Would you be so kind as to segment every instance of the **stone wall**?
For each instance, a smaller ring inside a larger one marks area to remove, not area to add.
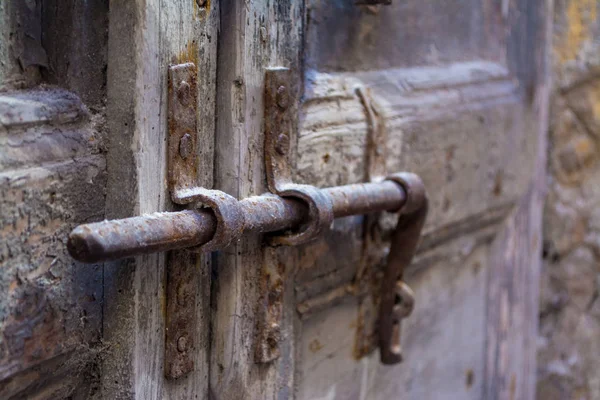
[[[544,219],[545,246],[541,286],[538,367],[538,385],[537,398],[541,400],[566,399],[600,399],[600,256],[600,26],[597,15],[600,4],[595,0],[555,0],[554,35],[554,90],[550,126],[548,193]]]

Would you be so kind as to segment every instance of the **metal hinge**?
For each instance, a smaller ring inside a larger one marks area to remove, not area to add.
[[[208,252],[223,249],[246,232],[272,232],[267,236],[269,245],[297,245],[311,240],[328,230],[334,218],[384,211],[399,212],[400,218],[393,238],[382,287],[379,321],[381,360],[386,364],[399,362],[401,358],[399,344],[400,320],[410,314],[414,300],[412,293],[402,280],[402,273],[415,253],[427,211],[427,200],[423,184],[418,176],[408,173],[393,174],[382,181],[333,187],[323,189],[292,183],[289,160],[290,134],[297,111],[290,103],[297,100],[296,92],[286,83],[291,81],[290,70],[283,68],[267,69],[265,80],[265,157],[267,180],[270,193],[239,200],[221,191],[197,187],[196,130],[196,66],[189,63],[169,67],[168,103],[169,107],[168,179],[173,203],[189,207],[182,211],[157,213],[118,220],[106,221],[78,226],[69,235],[68,248],[73,258],[85,262],[99,262],[148,253],[184,248],[197,252]],[[195,300],[186,298],[186,292],[192,292],[193,278],[170,269],[167,290],[168,315],[166,342],[166,376],[173,379],[183,376],[193,369],[190,352],[194,350],[186,305]],[[271,344],[278,334],[276,323],[271,325],[258,337],[257,352],[257,362],[267,362],[279,356]],[[267,312],[272,318],[279,319],[283,310],[266,303]]]

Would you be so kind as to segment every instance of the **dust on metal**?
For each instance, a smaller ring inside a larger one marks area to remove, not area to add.
[[[195,247],[209,242],[213,237],[218,225],[216,216],[210,207],[172,212],[160,212],[117,220],[104,221],[77,226],[69,235],[68,248],[72,257],[79,261],[90,263],[106,261],[163,251]],[[406,197],[403,188],[390,180],[375,183],[353,184],[321,189],[322,193],[329,198],[332,204],[335,218],[385,211],[396,211],[403,207]],[[280,232],[298,227],[309,220],[308,206],[302,201],[292,198],[284,198],[270,193],[259,196],[253,196],[239,201],[239,207],[244,216],[241,234],[252,232],[256,233]]]

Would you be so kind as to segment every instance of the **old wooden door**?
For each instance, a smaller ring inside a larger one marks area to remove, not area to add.
[[[198,117],[200,181],[240,199],[265,192],[263,99],[265,71],[268,67],[288,67],[294,72],[289,85],[299,87],[297,129],[291,132],[295,181],[322,187],[361,182],[386,172],[410,171],[420,175],[428,188],[431,206],[420,251],[405,278],[416,294],[415,313],[403,324],[404,363],[383,367],[373,340],[376,324],[372,316],[378,290],[371,283],[384,261],[391,225],[389,216],[355,217],[336,220],[331,232],[307,246],[271,249],[263,244],[261,235],[250,235],[211,256],[178,256],[188,265],[197,265],[197,324],[193,373],[176,381],[164,380],[165,254],[156,254],[104,265],[104,340],[112,345],[102,358],[102,390],[105,398],[328,399],[532,399],[534,394],[538,275],[548,87],[546,57],[549,2],[542,0],[392,0],[390,5],[357,5],[354,0],[318,1],[149,0],[111,2],[109,18],[107,119],[109,128],[107,219],[171,209],[166,184],[166,93],[168,64],[192,61],[198,66]],[[257,359],[265,267],[276,264],[283,278],[281,337],[275,344],[280,356],[272,360]]]

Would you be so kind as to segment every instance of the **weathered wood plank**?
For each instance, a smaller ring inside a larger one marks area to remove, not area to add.
[[[260,1],[251,2],[225,1],[221,3],[221,23],[224,28],[219,38],[219,59],[215,179],[216,187],[238,198],[265,192],[262,130],[264,77],[266,67],[281,66],[293,69],[298,83],[301,75],[299,60],[303,22],[303,1],[278,2]],[[216,259],[216,279],[213,294],[213,330],[211,364],[211,396],[221,399],[258,398],[265,399],[293,397],[293,342],[284,341],[281,358],[273,363],[260,365],[254,363],[255,345],[255,314],[259,299],[259,285],[263,255],[260,236],[243,237],[240,242],[220,252]],[[286,312],[293,312],[293,305],[289,304],[291,291],[289,285],[286,289]],[[287,313],[283,336],[288,337],[291,316]]]
[[[82,103],[79,98],[72,93],[61,89],[37,89],[28,91],[8,92],[0,95],[0,147],[7,150],[0,152],[0,170],[4,170],[28,167],[34,167],[44,163],[58,162],[64,160],[99,153],[101,144],[98,134],[90,120],[87,109]]]
[[[110,4],[108,84],[108,123],[110,139],[107,160],[110,173],[107,197],[107,216],[113,218],[135,215],[172,208],[166,186],[167,92],[167,66],[173,63],[194,62],[198,68],[198,125],[199,186],[212,185],[217,30],[219,18],[219,2],[209,0],[203,8],[195,1],[117,1]],[[105,265],[105,280],[104,333],[109,349],[103,365],[103,395],[108,398],[133,398],[148,399],[208,397],[208,341],[207,316],[209,304],[209,257],[190,257],[198,265],[196,277],[200,293],[197,299],[198,321],[194,354],[195,370],[184,378],[169,383],[164,378],[164,356],[165,254],[156,254]]]
[[[298,395],[299,399],[335,399],[339,398],[378,399],[402,398],[409,399],[481,399],[484,387],[485,353],[485,303],[479,300],[485,295],[487,274],[486,261],[488,245],[484,244],[469,250],[468,254],[458,254],[452,259],[441,260],[408,276],[406,281],[414,290],[418,300],[413,315],[404,321],[402,337],[405,361],[397,366],[384,366],[380,364],[377,352],[359,361],[355,360],[353,352],[357,321],[357,299],[348,299],[340,305],[330,307],[315,315],[303,323],[300,348],[304,358],[299,371],[301,382]]]
[[[43,5],[41,26],[43,31],[42,40],[42,45],[47,54],[48,62],[47,68],[41,70],[43,80],[48,83],[58,85],[77,94],[88,107],[94,112],[104,112],[106,103],[106,77],[109,5],[109,0],[90,0],[83,2],[76,0],[43,0]]]
[[[526,134],[535,138],[537,147],[530,154],[535,163],[532,169],[533,175],[525,192],[514,212],[506,221],[491,248],[489,263],[493,266],[489,275],[487,292],[487,321],[486,378],[485,397],[491,399],[534,399],[536,388],[536,360],[539,290],[542,238],[542,213],[546,191],[546,160],[550,86],[549,61],[552,32],[553,1],[511,1],[510,32],[508,43],[509,64],[512,72],[519,80],[526,94],[523,109]]]
[[[361,236],[346,223],[336,225],[329,237],[307,247],[301,252],[297,291],[303,319],[295,331],[299,347],[296,382],[300,396],[311,398],[394,398],[533,398],[534,349],[538,252],[534,234],[539,233],[543,163],[545,103],[545,47],[548,42],[546,3],[523,0],[500,6],[487,2],[472,6],[446,4],[453,9],[441,21],[429,2],[406,2],[397,7],[360,9],[311,1],[307,50],[309,70],[298,149],[298,178],[307,183],[327,186],[359,181],[365,177],[369,122],[356,88],[368,94],[379,124],[384,124],[389,141],[385,150],[389,171],[410,170],[422,176],[433,202],[422,250],[407,278],[425,303],[406,323],[403,349],[418,349],[417,360],[398,367],[381,369],[375,356],[352,362],[352,335],[364,319],[352,311],[352,272],[363,259],[347,249],[361,245]],[[446,314],[461,317],[445,319],[445,315],[433,317],[415,332],[423,346],[411,340],[412,319],[434,314],[439,307],[427,301],[438,296],[453,305]],[[454,41],[464,33],[475,34],[490,17],[493,21],[475,41]],[[503,292],[516,316],[503,322],[502,296]],[[323,343],[306,338],[305,334],[323,335],[331,352],[320,353]],[[472,24],[445,29],[444,24],[474,17]],[[469,255],[476,251],[478,260],[469,268]],[[420,37],[404,35],[417,28]],[[509,334],[493,335],[511,326]],[[404,18],[415,20],[393,27]],[[505,29],[510,33],[506,41],[500,33]],[[511,385],[511,374],[521,374]],[[412,70],[397,67],[423,65]],[[403,37],[403,47],[393,41]],[[468,61],[481,58],[494,62]],[[436,48],[437,43],[446,43],[445,48]],[[391,29],[399,35],[387,37]]]
[[[41,79],[40,67],[48,67],[46,52],[42,46],[42,0],[34,0],[32,1],[3,1],[0,5],[0,90],[29,87],[39,83]]]
[[[524,128],[520,115],[521,99],[505,68],[497,64],[484,62],[471,62],[438,67],[428,67],[339,74],[311,73],[307,82],[307,99],[303,106],[303,117],[298,146],[298,178],[303,182],[320,186],[330,186],[364,181],[366,167],[365,148],[368,130],[365,111],[355,91],[355,87],[367,87],[381,122],[387,131],[386,162],[388,171],[410,170],[420,175],[428,188],[436,188],[430,192],[430,211],[426,231],[430,232],[459,222],[486,210],[514,203],[524,191],[529,181],[533,161],[529,156],[535,145],[535,140],[522,134]]]
[[[0,398],[25,398],[52,392],[67,396],[80,389],[83,396],[98,381],[85,374],[93,370],[93,362],[100,349],[102,289],[102,270],[100,265],[83,265],[72,260],[66,249],[66,237],[75,224],[100,220],[104,215],[104,191],[106,180],[105,158],[99,154],[95,130],[86,108],[77,96],[64,90],[52,88],[40,88],[31,90],[3,92],[0,96],[0,272]]]
[[[365,148],[369,131],[365,108],[356,92],[356,87],[367,87],[371,103],[388,139],[384,144],[388,171],[409,170],[420,174],[429,190],[431,209],[426,225],[421,251],[433,250],[437,259],[452,255],[453,247],[444,244],[459,236],[476,237],[481,229],[487,239],[510,212],[530,182],[533,159],[529,155],[536,139],[523,137],[523,125],[520,113],[521,99],[505,68],[495,63],[469,62],[446,66],[336,74],[310,72],[298,146],[298,180],[319,186],[330,186],[363,181],[368,167]],[[361,218],[337,220],[332,231],[326,238],[304,247],[295,280],[301,285],[297,288],[299,302],[350,283],[360,262],[362,249]],[[386,218],[381,222],[385,232],[390,230],[394,225]]]
[[[1,172],[0,177],[0,294],[0,397],[9,398],[28,389],[41,388],[61,378],[45,366],[58,356],[71,353],[72,364],[64,372],[73,374],[93,359],[95,351],[89,351],[89,345],[100,340],[101,328],[102,273],[100,265],[83,265],[72,260],[66,250],[66,237],[76,223],[95,221],[103,217],[104,207],[105,162],[103,156],[87,156],[68,161],[46,164],[42,166]],[[36,370],[41,371],[36,375],[40,382],[32,382],[26,377]]]

